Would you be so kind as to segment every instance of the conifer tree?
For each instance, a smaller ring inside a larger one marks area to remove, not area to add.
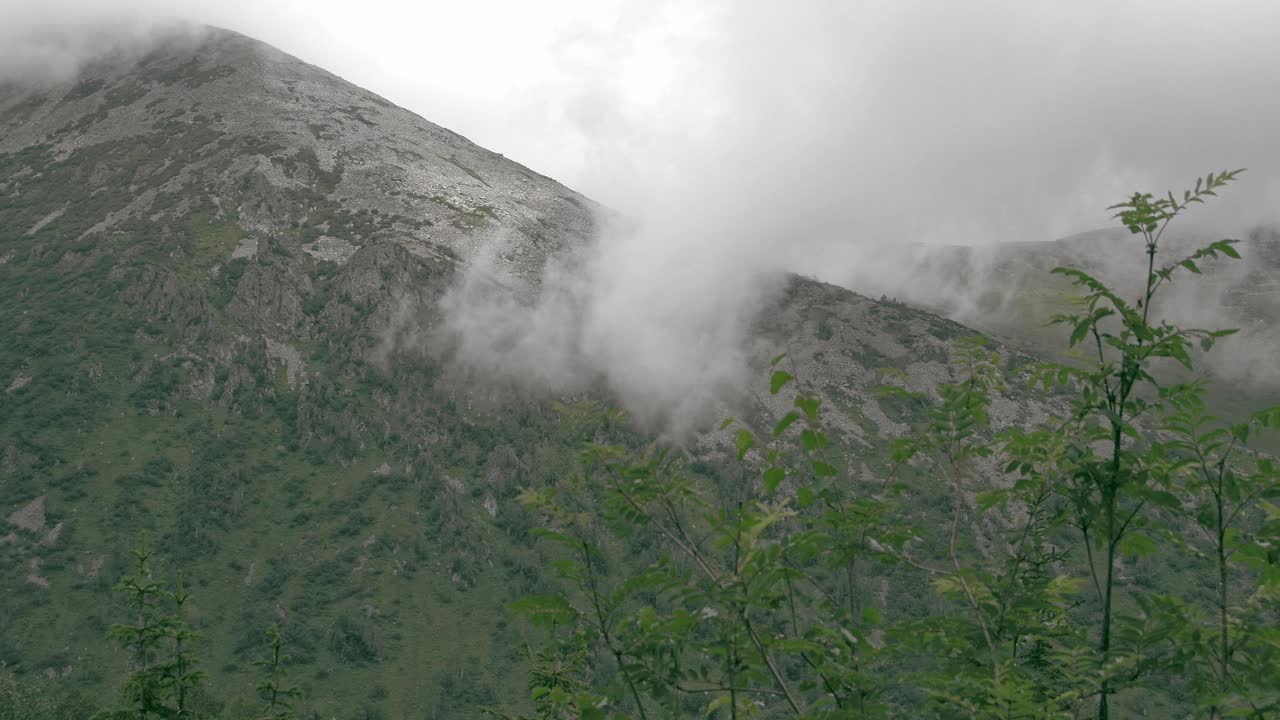
[[[176,590],[171,591],[161,582],[153,579],[152,554],[146,543],[145,534],[141,534],[133,551],[134,573],[123,578],[117,585],[117,591],[124,595],[134,622],[114,624],[108,632],[130,653],[131,672],[123,687],[124,707],[98,716],[110,720],[153,720],[196,717],[190,706],[192,692],[204,683],[205,673],[195,669],[199,662],[191,653],[189,643],[200,637],[186,621],[186,610],[191,598],[179,578]]]
[[[254,661],[254,665],[264,669],[266,676],[257,686],[257,694],[265,706],[258,720],[293,720],[293,702],[303,694],[299,687],[286,685],[287,670],[285,666],[287,658],[283,653],[283,637],[277,625],[273,624],[267,629],[268,653],[267,658]]]

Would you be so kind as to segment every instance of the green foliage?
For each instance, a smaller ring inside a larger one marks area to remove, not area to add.
[[[82,720],[93,713],[92,706],[76,693],[70,693],[50,682],[19,678],[0,665],[0,720]]]
[[[1098,718],[1109,718],[1111,695],[1119,688],[1180,667],[1180,662],[1163,658],[1153,647],[1171,643],[1175,657],[1188,651],[1176,636],[1187,628],[1182,598],[1133,596],[1137,613],[1120,613],[1116,605],[1118,563],[1122,555],[1150,555],[1156,548],[1149,538],[1160,535],[1177,536],[1187,522],[1203,524],[1204,513],[1189,512],[1178,494],[1195,498],[1207,491],[1216,497],[1217,517],[1211,528],[1217,535],[1219,611],[1226,618],[1229,567],[1223,544],[1227,529],[1222,511],[1227,489],[1229,447],[1219,459],[1221,474],[1214,483],[1197,437],[1204,418],[1193,410],[1201,405],[1202,385],[1165,386],[1152,372],[1157,362],[1171,360],[1191,370],[1193,346],[1209,351],[1216,340],[1235,331],[1182,328],[1151,316],[1158,292],[1180,269],[1199,275],[1198,261],[1208,258],[1239,258],[1231,240],[1216,241],[1164,267],[1156,264],[1161,239],[1174,218],[1233,180],[1242,170],[1207,175],[1179,200],[1170,192],[1164,199],[1140,192],[1112,208],[1124,226],[1142,238],[1148,266],[1143,293],[1133,305],[1092,275],[1076,269],[1056,269],[1084,291],[1082,312],[1055,316],[1053,322],[1071,327],[1070,346],[1088,342],[1094,355],[1091,364],[1081,369],[1049,365],[1039,371],[1043,383],[1067,381],[1078,393],[1064,422],[1057,429],[1062,453],[1023,462],[1026,477],[1055,484],[1088,557],[1087,566],[1099,602],[1097,644],[1102,679],[1098,692]],[[1223,618],[1218,655],[1218,695],[1226,693],[1232,654],[1228,622]],[[1210,717],[1222,717],[1223,708],[1219,699],[1200,700]],[[1203,481],[1187,483],[1186,467],[1198,461]],[[1173,439],[1152,431],[1151,424],[1164,416]],[[1212,443],[1207,449],[1211,454],[1222,447]],[[1025,439],[1013,447],[1026,449]],[[1210,432],[1211,443],[1220,436]]]
[[[206,635],[201,667],[212,674],[203,692],[235,703],[253,698],[250,664],[262,629],[289,611],[282,625],[298,682],[309,689],[297,712],[343,717],[366,707],[394,714],[440,702],[450,670],[443,658],[423,665],[376,663],[412,641],[462,648],[493,661],[484,675],[466,679],[478,697],[516,692],[522,679],[521,659],[492,628],[504,603],[540,582],[536,555],[524,546],[528,517],[512,501],[516,487],[571,464],[579,436],[544,405],[524,400],[499,413],[474,410],[434,383],[440,364],[415,356],[377,370],[364,361],[374,342],[365,331],[392,301],[374,297],[358,308],[346,294],[354,267],[320,263],[313,279],[325,316],[314,343],[291,337],[311,378],[304,389],[289,385],[256,330],[232,314],[245,306],[245,287],[285,264],[273,257],[226,259],[242,234],[233,212],[219,216],[202,187],[176,188],[153,221],[123,221],[112,232],[80,240],[86,230],[136,199],[150,181],[166,184],[185,163],[159,164],[133,151],[138,140],[84,147],[64,161],[43,146],[0,156],[0,174],[30,178],[0,191],[0,392],[17,379],[30,383],[1,393],[0,458],[7,479],[0,486],[1,517],[46,494],[50,527],[66,521],[58,542],[47,547],[36,534],[0,548],[6,584],[0,603],[0,657],[23,682],[33,673],[58,672],[51,684],[114,704],[113,684],[135,668],[100,639],[111,618],[108,592],[124,560],[109,549],[144,528],[200,598],[199,627]],[[397,220],[330,212],[327,234],[370,233]],[[183,154],[182,142],[218,143],[195,132],[155,140],[156,153]],[[37,558],[50,590],[24,580]],[[268,281],[287,295],[294,278],[283,271]],[[311,257],[296,252],[288,272],[309,270]],[[381,698],[363,696],[374,677],[389,689]],[[483,507],[487,491],[503,509],[491,520]],[[507,585],[513,563],[527,570],[520,583]],[[502,468],[489,467],[504,446],[512,459]],[[335,665],[339,669],[320,684],[313,675]],[[385,461],[396,471],[386,477],[371,474]],[[33,236],[26,230],[65,207]],[[406,262],[414,282],[422,280],[420,265]],[[102,187],[84,177],[97,166]],[[379,607],[381,616],[366,619],[364,607]],[[366,551],[361,544],[372,535],[380,541]]]
[[[382,658],[382,648],[376,629],[370,622],[353,619],[350,615],[343,614],[338,617],[329,632],[329,647],[334,656],[343,664],[359,665],[380,662]]]
[[[1170,393],[1171,407],[1164,418],[1164,429],[1171,435],[1170,450],[1182,460],[1175,484],[1178,515],[1196,532],[1185,534],[1170,533],[1167,541],[1184,546],[1185,551],[1213,559],[1216,591],[1209,609],[1175,601],[1164,610],[1174,616],[1188,683],[1195,688],[1200,711],[1211,717],[1256,716],[1280,712],[1280,693],[1273,678],[1280,676],[1280,645],[1275,626],[1275,603],[1280,597],[1280,555],[1274,549],[1275,538],[1280,537],[1280,516],[1268,499],[1280,497],[1280,473],[1273,459],[1249,447],[1259,433],[1280,429],[1280,414],[1273,410],[1260,412],[1244,422],[1224,423],[1206,414],[1201,389],[1192,385]]]
[[[584,679],[587,673],[588,643],[581,633],[559,640],[531,656],[528,687],[535,710],[534,715],[511,715],[492,708],[484,708],[485,714],[505,720],[575,720],[579,718],[602,718],[607,716],[605,706],[601,705],[601,698],[587,691],[587,683]],[[536,609],[525,604],[513,605],[513,610],[523,613],[533,612],[533,617],[545,617],[537,613]]]
[[[303,694],[300,688],[286,684],[287,670],[285,666],[286,658],[282,652],[284,639],[277,625],[272,624],[267,631],[268,647],[268,658],[254,661],[254,665],[263,668],[267,676],[257,685],[258,696],[265,704],[260,720],[290,720],[294,717],[293,702]]]
[[[199,601],[187,618],[205,637],[193,643],[209,676],[196,695],[256,705],[254,660],[263,628],[278,621],[290,655],[290,679],[308,691],[295,705],[298,716],[459,714],[522,689],[525,658],[503,632],[502,607],[521,593],[549,590],[539,555],[524,539],[532,520],[513,500],[520,484],[539,483],[572,465],[584,429],[533,400],[517,400],[496,410],[474,406],[467,390],[439,379],[442,363],[414,352],[392,352],[386,363],[369,363],[382,342],[376,331],[396,312],[401,291],[425,303],[444,286],[448,262],[415,258],[375,236],[424,223],[388,212],[357,209],[332,195],[343,173],[274,131],[249,136],[178,102],[144,105],[138,94],[164,92],[156,83],[194,81],[209,68],[145,66],[138,79],[81,88],[87,111],[40,145],[0,153],[0,519],[40,497],[47,499],[47,527],[7,542],[12,526],[0,530],[0,657],[21,687],[94,697],[100,706],[116,706],[116,686],[138,668],[102,637],[117,616],[110,587],[119,576],[135,574],[118,542],[144,529],[163,556],[156,579],[178,568]],[[139,117],[171,117],[146,133],[97,143],[87,126],[129,104]],[[348,239],[367,249],[346,265],[315,261],[297,246],[324,235]],[[256,230],[258,254],[229,258],[246,233],[236,212],[241,207],[281,225],[279,233]],[[291,385],[264,334],[298,352],[301,373]],[[243,161],[272,164],[292,181],[288,187],[267,187]],[[40,94],[6,111],[9,123],[42,108]],[[481,670],[458,677],[455,653]],[[478,208],[466,221],[492,222],[492,208]],[[161,597],[156,617],[172,614],[173,602]]]
[[[953,343],[956,379],[921,393],[892,371],[880,397],[918,419],[915,431],[892,446],[897,476],[926,478],[948,498],[948,521],[915,526],[900,482],[871,483],[848,476],[849,463],[823,427],[821,398],[797,388],[789,409],[766,432],[732,420],[725,423],[737,461],[757,481],[720,493],[703,485],[678,454],[654,447],[638,452],[597,440],[584,449],[582,471],[556,484],[525,490],[521,500],[543,520],[535,535],[559,550],[555,567],[566,591],[513,603],[510,608],[543,629],[548,643],[535,657],[530,684],[539,718],[761,717],[846,718],[1104,718],[1159,699],[1182,715],[1265,718],[1279,713],[1280,635],[1275,601],[1280,597],[1280,466],[1249,443],[1280,426],[1280,410],[1262,411],[1246,422],[1220,423],[1204,413],[1204,384],[1163,384],[1155,370],[1162,361],[1194,368],[1194,356],[1233,331],[1182,328],[1152,314],[1158,291],[1181,271],[1197,275],[1204,260],[1239,258],[1231,240],[1217,241],[1167,265],[1157,265],[1161,237],[1172,220],[1237,177],[1234,171],[1209,175],[1179,199],[1138,193],[1114,208],[1121,223],[1143,238],[1148,264],[1142,295],[1133,303],[1089,273],[1068,267],[1054,270],[1084,291],[1078,311],[1051,318],[1069,329],[1069,346],[1086,344],[1094,354],[1089,364],[1024,366],[1017,372],[1043,389],[1068,392],[1060,413],[1032,426],[998,431],[991,426],[992,397],[1010,392],[1002,360],[982,337]],[[934,598],[924,611],[898,611],[875,601],[874,578],[882,573],[927,580]],[[1135,579],[1174,566],[1198,567],[1213,591]],[[801,381],[772,361],[769,392],[776,397]],[[603,661],[590,674],[581,667],[583,653]]]
[[[743,425],[734,433],[739,459],[757,455],[763,465],[762,482],[732,506],[716,506],[671,453],[653,448],[637,456],[616,445],[592,444],[583,452],[587,470],[564,484],[525,492],[524,502],[546,518],[547,526],[536,534],[564,550],[556,571],[576,589],[576,600],[539,598],[512,608],[551,627],[553,636],[565,625],[571,637],[590,638],[590,648],[613,661],[593,692],[561,693],[575,702],[583,717],[666,717],[700,713],[757,714],[761,707],[778,707],[818,717],[840,717],[852,708],[873,717],[882,705],[883,690],[871,673],[881,662],[873,635],[881,622],[876,608],[860,603],[852,569],[885,553],[867,545],[871,535],[899,540],[885,524],[887,500],[852,496],[830,453],[830,440],[822,426],[819,399],[798,393],[787,415],[765,436]],[[660,546],[643,569],[623,579],[608,572],[617,546],[651,539]],[[794,378],[790,372],[774,370],[770,392],[779,395]],[[591,510],[597,502],[606,533],[602,535]],[[795,490],[795,499],[777,496],[784,484]],[[825,592],[827,581],[837,582],[834,592]]]
[[[181,577],[173,591],[152,578],[151,554],[142,536],[132,552],[135,563],[135,574],[124,577],[116,587],[126,598],[128,607],[134,617],[134,623],[112,625],[110,632],[130,654],[133,669],[123,687],[124,708],[99,716],[106,720],[148,720],[152,718],[176,718],[195,717],[190,702],[195,690],[204,683],[207,674],[195,669],[199,662],[191,653],[188,643],[200,637],[186,622],[185,611],[191,596],[184,590]]]

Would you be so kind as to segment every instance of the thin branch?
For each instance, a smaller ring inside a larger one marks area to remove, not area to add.
[[[674,688],[681,692],[693,694],[697,693],[720,692],[743,693],[769,696],[786,697],[781,691],[765,688],[756,688],[742,687],[731,685],[709,685],[697,687],[690,687],[680,684],[675,684]]]
[[[636,704],[642,720],[647,720],[646,712],[634,682],[626,668],[622,653],[615,645],[608,629],[608,624],[601,604],[589,546],[586,541],[580,539],[582,553],[586,567],[589,587],[600,630],[607,647],[614,656],[620,672],[625,679]]]
[[[740,612],[740,616],[749,635],[758,653],[768,668],[775,681],[780,687],[793,711],[797,716],[803,714],[800,709],[785,680],[782,676],[763,644],[750,621],[749,617],[745,610]]]

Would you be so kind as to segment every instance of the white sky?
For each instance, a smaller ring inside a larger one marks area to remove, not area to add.
[[[921,239],[1042,239],[1107,223],[1102,207],[1137,187],[1162,189],[1213,169],[1248,165],[1251,213],[1270,214],[1280,159],[1274,128],[1280,127],[1280,1],[1088,0],[923,1],[919,0],[361,0],[192,0],[179,6],[159,0],[0,0],[0,63],[34,27],[87,25],[107,15],[129,25],[170,14],[239,30],[296,54],[607,203],[630,211],[676,179],[731,165],[733,178],[755,173],[796,191],[801,211],[826,226],[860,225],[867,232],[899,231]]]

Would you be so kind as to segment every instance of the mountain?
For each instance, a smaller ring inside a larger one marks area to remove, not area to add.
[[[527,403],[502,414],[465,413],[460,390],[434,386],[439,367],[418,347],[399,352],[387,332],[410,308],[423,308],[423,323],[458,263],[491,228],[517,234],[516,252],[503,259],[514,276],[535,271],[547,253],[590,234],[593,204],[576,193],[314,67],[232,32],[214,31],[170,39],[143,55],[106,58],[56,87],[7,87],[0,91],[0,386],[0,550],[4,559],[0,656],[11,670],[50,674],[110,699],[125,660],[103,637],[108,625],[123,617],[110,588],[129,567],[127,551],[143,529],[202,598],[195,615],[213,647],[215,675],[243,685],[268,624],[281,621],[315,707],[337,714],[381,705],[391,686],[398,706],[448,710],[475,704],[451,682],[488,698],[519,675],[520,652],[498,624],[503,600],[537,578],[518,523],[503,507],[516,486],[561,466],[530,462],[536,444],[557,432],[550,409]],[[355,669],[340,680],[325,680],[338,667]]]
[[[166,576],[184,572],[214,696],[231,712],[251,696],[266,627],[280,623],[307,713],[343,718],[478,718],[481,707],[516,703],[525,696],[526,648],[505,604],[552,586],[548,555],[528,538],[533,519],[513,501],[521,487],[544,485],[575,470],[580,445],[597,431],[574,420],[602,391],[568,398],[530,392],[492,393],[452,362],[439,301],[493,236],[506,238],[495,278],[535,295],[540,269],[556,253],[591,242],[603,208],[566,187],[306,63],[233,32],[211,30],[167,39],[144,52],[103,58],[60,85],[0,87],[0,661],[16,674],[41,676],[109,703],[128,663],[104,634],[128,612],[111,587],[131,568],[128,550],[144,530]],[[851,482],[884,479],[890,466],[888,440],[908,432],[920,409],[873,391],[888,377],[921,391],[955,378],[949,355],[969,328],[902,303],[871,300],[836,286],[792,276],[755,321],[749,349],[763,382],[767,360],[785,349],[802,384],[822,397]],[[889,616],[923,612],[929,603],[922,576],[874,568],[884,579],[875,600]],[[709,433],[692,445],[695,471],[714,489],[743,480],[716,461],[732,455],[731,437]],[[991,411],[997,427],[1024,423],[1047,412],[1054,400],[1012,388]],[[764,426],[788,409],[749,386],[729,404],[746,421]],[[922,521],[950,502],[923,479],[912,487]],[[652,438],[624,424],[609,431],[637,446]],[[1030,357],[1007,351],[1009,376]]]

